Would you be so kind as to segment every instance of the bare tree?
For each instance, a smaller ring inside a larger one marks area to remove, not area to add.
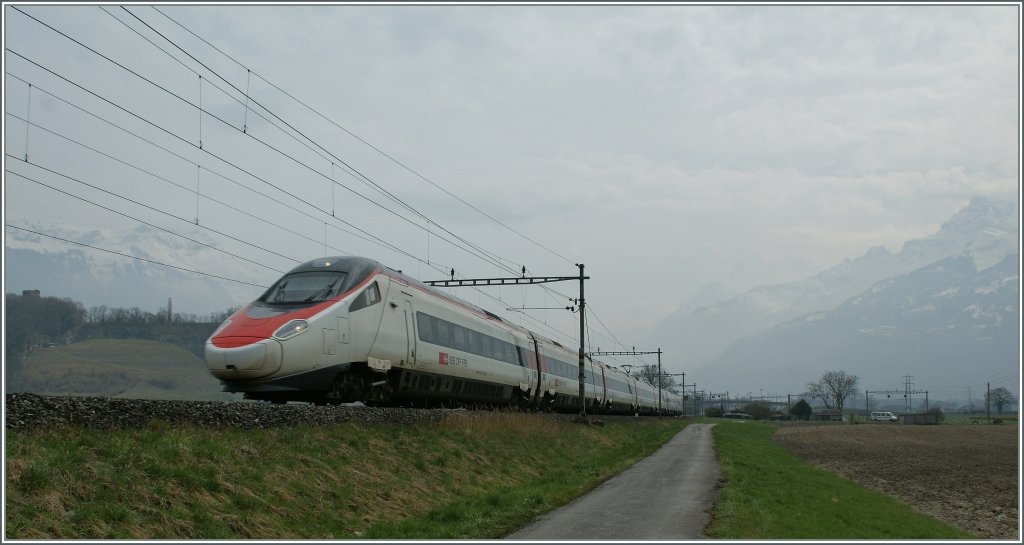
[[[828,392],[824,386],[823,382],[819,381],[820,382],[807,383],[807,390],[806,394],[813,399],[818,398],[824,403],[825,407],[830,409],[833,408],[832,401],[832,397],[830,392]]]
[[[1001,415],[1004,405],[1011,405],[1017,402],[1012,393],[1005,388],[1000,387],[995,389],[994,389],[988,394],[986,394],[987,400],[990,405],[996,406],[998,414]]]
[[[824,403],[826,408],[842,410],[847,399],[855,390],[860,377],[841,371],[828,371],[824,373],[819,381],[807,384],[808,394],[814,398],[820,398]]]
[[[659,386],[658,373],[658,366],[653,364],[644,364],[637,373],[641,379],[656,387]],[[660,384],[663,389],[677,393],[676,388],[675,377],[662,374]]]

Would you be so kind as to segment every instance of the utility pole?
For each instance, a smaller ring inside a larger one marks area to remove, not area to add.
[[[910,414],[912,412],[911,389],[912,384],[911,379],[914,377],[907,375],[909,376],[903,376],[905,389],[904,395],[905,399],[906,414]]]
[[[578,356],[579,362],[579,380],[580,414],[581,419],[585,418],[586,414],[586,404],[584,380],[584,371],[585,349],[584,345],[585,337],[585,310],[584,287],[584,264],[577,264],[579,271],[579,290],[580,296],[579,300],[580,318],[580,344]]]
[[[991,424],[990,407],[991,403],[990,402],[990,394],[991,392],[990,387],[990,383],[986,383],[986,418],[989,424]]]
[[[448,287],[537,284],[564,281],[579,281],[580,291],[579,305],[580,317],[579,376],[578,374],[579,386],[580,418],[585,418],[586,414],[585,409],[586,405],[584,376],[585,330],[585,316],[584,281],[590,278],[584,275],[584,264],[575,264],[579,269],[579,276],[555,277],[525,277],[525,267],[523,267],[523,277],[470,279],[454,279],[455,272],[452,268],[452,278],[448,280],[424,281],[426,285]]]

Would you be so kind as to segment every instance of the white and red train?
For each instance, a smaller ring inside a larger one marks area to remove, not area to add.
[[[208,370],[224,384],[224,391],[243,393],[245,398],[281,403],[292,400],[325,403],[355,402],[511,405],[566,411],[579,410],[578,352],[373,261],[356,257],[332,257],[309,261],[288,272],[260,297],[231,316],[212,335],[204,347]],[[585,361],[585,393],[588,412],[656,414],[659,404],[657,388],[589,357]],[[663,389],[660,402],[662,414],[682,414],[683,398]]]

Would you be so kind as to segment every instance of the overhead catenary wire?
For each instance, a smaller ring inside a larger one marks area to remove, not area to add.
[[[247,81],[250,76],[254,75],[269,85],[331,124],[350,135],[362,143],[409,172],[491,220],[544,250],[565,261],[570,263],[574,262],[495,218],[442,187],[349,130],[264,77],[230,55],[156,7],[152,6],[159,13],[187,32],[239,66],[247,71]],[[548,286],[540,286],[543,290],[563,296],[568,296]],[[429,225],[434,222],[421,214],[428,222],[428,243],[429,241]],[[499,258],[511,264],[518,264],[513,260]],[[438,225],[443,230],[450,232],[442,226]],[[227,80],[217,74],[223,81]],[[249,97],[246,92],[247,102]]]
[[[431,220],[406,202],[378,184],[308,136],[293,125],[251,97],[246,97],[252,104],[260,108],[308,141],[316,147],[350,169],[369,184],[388,197],[422,219],[430,221],[440,229],[477,251],[486,255],[488,259],[496,260],[500,266],[501,258],[449,230],[435,220]],[[191,54],[165,35],[157,30],[122,5],[123,9],[152,31],[211,73],[233,88],[240,94],[244,94],[239,88]],[[515,262],[510,260],[504,260],[511,264]],[[507,270],[511,270],[506,266],[502,266]]]
[[[151,81],[135,71],[128,68],[107,56],[86,45],[56,28],[27,13],[20,9],[14,8],[19,12],[55,32],[63,36],[78,45],[101,57],[128,72],[145,81],[191,106],[196,108],[196,106],[186,99],[170,91],[164,87]],[[448,230],[434,221],[421,214],[417,211],[402,201],[385,190],[368,178],[357,172],[357,174],[371,184],[390,196],[398,202],[405,206],[428,221],[428,225],[432,223],[440,228],[444,231],[454,236],[459,240],[471,246],[476,250],[485,254],[484,256],[485,260],[490,259],[494,259],[494,257],[487,256],[488,252],[470,242],[469,242]],[[192,59],[240,93],[239,89],[224,78],[197,59],[165,36],[154,29],[144,21],[139,18],[133,13],[124,8],[121,8],[145,25]],[[308,168],[318,175],[323,176],[323,174],[302,162],[284,153],[275,147],[270,145],[262,140],[256,139],[257,141],[274,150],[286,157]],[[272,112],[261,105],[257,102],[253,101],[255,103],[293,130],[298,133],[318,147],[326,152],[327,150],[315,142],[311,140],[288,123]],[[223,119],[208,112],[205,112],[200,105],[198,108],[200,115],[200,131],[201,133],[202,118],[202,114],[206,113],[224,124],[237,130],[237,127]],[[392,213],[397,215],[396,213],[356,192],[346,186],[343,185],[346,189],[376,205]],[[442,240],[459,248],[459,246],[442,237]],[[201,97],[202,85],[202,76],[199,74],[200,82],[200,95]],[[157,46],[162,52],[169,55],[167,51]],[[114,18],[123,25],[126,24],[118,18]],[[202,140],[200,134],[200,141],[199,148],[202,149]],[[181,61],[172,55],[169,56],[173,57],[177,62],[181,63]],[[237,98],[231,97],[237,102],[241,102]],[[192,70],[193,73],[198,75],[198,71]],[[12,51],[14,53],[24,58],[24,56]],[[409,220],[399,215],[398,216],[407,221]],[[29,59],[25,59],[30,62],[34,62]],[[152,41],[147,39],[150,43],[154,43]],[[110,15],[105,9],[104,12]],[[136,31],[136,34],[142,35]],[[501,266],[500,262],[496,263]],[[229,96],[231,94],[225,93]],[[314,207],[318,209],[320,207]],[[422,228],[422,226],[416,226]],[[466,248],[461,249],[466,250]]]
[[[560,335],[562,335],[569,339],[576,340],[576,337],[573,335],[568,335],[563,332],[561,332],[552,328],[548,325],[546,324],[542,324],[545,328]],[[500,304],[505,305],[506,303],[502,300],[500,298],[496,298],[487,293],[477,289],[477,291],[480,291],[482,295],[491,299]],[[140,203],[136,201],[132,201],[139,205],[147,207],[172,216],[182,221],[184,221],[188,222],[189,220],[164,212],[144,204]],[[444,272],[444,268],[439,265],[440,264],[433,263],[432,264],[428,264],[428,266],[438,271],[439,272]],[[107,191],[92,185],[87,183],[84,185],[89,185],[90,187],[94,187],[94,188],[107,193],[112,194],[111,192]],[[53,171],[50,171],[55,174],[66,177],[69,177],[67,176],[61,173]],[[156,127],[164,130],[166,130],[161,127],[160,126],[147,121],[147,122]],[[72,179],[81,183],[85,183],[78,180],[70,177],[68,178]],[[185,141],[186,143],[190,145],[195,146],[195,144]],[[39,167],[44,169],[45,170],[50,170],[43,167]],[[294,261],[298,261],[293,258],[288,258],[293,260]],[[105,100],[107,100],[106,99],[102,97],[97,97]],[[418,259],[414,257],[416,256],[411,256],[415,259]],[[528,316],[528,318],[533,319],[533,318]],[[226,235],[224,236],[229,236],[230,238],[230,235]],[[251,245],[253,244],[251,243],[247,243]],[[423,259],[419,261],[423,262]],[[14,76],[12,77],[16,77],[18,76]],[[95,93],[93,93],[94,95],[95,97]],[[40,165],[36,165],[34,166],[38,166]],[[240,242],[244,242],[246,241],[242,241]],[[70,83],[74,84],[73,82]],[[117,106],[116,104],[113,105]],[[124,110],[123,107],[122,110]]]
[[[283,189],[262,177],[208,150],[202,150],[193,142],[126,108],[89,89],[6,47],[6,50],[34,65],[122,111],[159,130],[227,165],[287,195],[328,216],[323,209],[291,192]],[[347,225],[369,237],[377,240],[385,246],[407,256],[416,259],[413,255],[338,217],[334,217],[334,219]]]
[[[190,165],[199,167],[199,163],[147,138],[121,126],[41,87],[35,86],[37,90],[102,122],[158,149]],[[45,127],[21,118],[14,114],[7,112],[9,116],[23,121],[35,127],[94,152],[163,180],[191,193],[195,191],[118,158]],[[208,167],[203,167],[210,173],[247,191],[258,195],[308,218],[320,221],[320,219],[283,201],[244,184],[233,178]],[[308,237],[297,232],[223,202],[204,195],[204,197],[221,205],[259,220],[298,236],[312,240]],[[335,225],[334,228],[368,242],[386,247],[377,241],[357,233],[342,228]],[[4,72],[9,76],[27,83],[24,79],[9,72]]]
[[[5,169],[6,172],[20,178],[37,184],[62,194],[122,216],[167,233],[224,254],[270,270],[284,275],[284,271],[247,258],[217,247],[213,245],[181,234],[122,212],[55,187],[35,179],[13,171],[9,169]],[[7,157],[13,157],[8,154]]]
[[[575,262],[520,232],[451,192],[382,150],[306,103],[243,64],[236,59],[162,11],[156,6],[150,6],[156,11],[190,34],[220,53],[251,74],[255,76],[337,128],[343,131],[373,150],[402,168],[487,218],[554,256],[570,264]]]
[[[237,131],[241,132],[237,127],[220,117],[202,108],[201,104],[197,105],[159,84],[103,54],[56,28],[17,8],[12,7],[17,11],[98,56],[173,97],[189,106],[197,109],[200,115],[200,136],[198,148],[203,151],[202,140],[202,117],[204,113],[208,116]],[[249,137],[284,157],[309,170],[317,176],[326,177],[323,173],[307,164],[260,139],[250,134],[245,134]],[[239,89],[190,54],[175,43],[164,36],[126,9],[127,12],[205,68],[240,93]],[[345,189],[374,205],[419,228],[423,228],[403,216],[344,185],[339,183]],[[253,104],[261,107],[271,115],[308,140],[318,147],[326,152],[324,148],[310,139],[272,112],[253,99]],[[72,84],[76,84],[19,53],[7,47],[8,51],[48,71]],[[439,227],[466,244],[473,246],[472,244],[447,230],[435,222]],[[442,237],[443,240],[472,254],[472,252],[447,239]],[[201,98],[203,77],[199,74],[200,88],[200,100]],[[318,210],[325,211],[310,203],[306,203]],[[372,183],[372,181],[356,171],[361,177]],[[485,260],[494,259],[484,255]],[[344,161],[338,159],[339,162],[348,166]],[[87,90],[83,86],[78,86],[84,90]],[[242,103],[236,98],[236,102]],[[400,203],[407,206],[404,202]],[[415,214],[419,213],[413,210]]]
[[[60,138],[128,167],[190,193],[194,193],[210,201],[290,234],[314,242],[320,242],[298,232],[273,222],[264,217],[254,214],[208,195],[201,195],[199,192],[138,166],[73,139],[36,123],[32,122],[32,126]],[[6,112],[9,117],[27,122],[16,115]],[[350,254],[343,249],[331,248],[342,253]]]
[[[5,223],[5,227],[16,229],[25,232],[54,239],[73,244],[133,259],[201,275],[262,288],[266,288],[266,286],[196,270],[191,269],[141,257],[95,246],[88,244],[33,230]]]
[[[147,209],[187,223],[194,223],[190,219],[179,216],[105,189],[36,163],[26,162],[26,163],[45,171],[89,187],[113,197],[127,201]],[[219,235],[250,246],[271,254],[299,263],[303,262],[302,261],[262,247],[258,244],[246,241],[239,238],[203,225],[198,226]],[[4,154],[8,157],[17,159],[9,154]]]
[[[282,192],[320,212],[325,213],[323,209],[281,188],[244,168],[209,151],[198,148],[195,143],[126,108],[99,94],[36,62],[7,47],[6,50],[49,73],[113,106],[159,130],[200,151]],[[371,234],[340,218],[335,219],[379,241],[384,245],[409,257],[421,261],[423,260]],[[217,116],[211,116],[230,126]],[[186,100],[178,97],[182,101],[191,104]]]
[[[177,138],[181,139],[181,137],[177,135],[170,132],[156,124],[148,120],[147,120],[136,114],[131,112],[127,109],[119,106],[104,98],[100,96],[96,93],[87,89],[80,85],[76,83],[71,81],[67,78],[62,76],[51,70],[28,58],[8,48],[7,50],[16,55],[52,74],[69,83],[95,96],[108,103],[110,103],[133,116],[142,120],[151,125],[160,129]],[[206,153],[210,156],[232,167],[265,183],[267,183],[276,189],[283,192],[293,198],[296,196],[288,194],[290,192],[285,191],[264,179],[260,177],[255,175],[251,172],[235,164],[230,162],[215,154],[211,154],[206,150],[200,150],[204,153]],[[377,239],[379,244],[386,245],[385,247],[406,256],[416,260],[422,263],[424,262],[422,259],[418,258],[414,255],[401,249],[394,245],[390,245],[377,237],[366,231],[360,230],[364,233],[369,237],[373,237]],[[378,148],[364,141],[356,135],[352,135],[376,151],[389,159],[394,161],[395,163],[409,171],[424,179],[431,184],[436,186],[435,184],[421,175],[420,175],[407,166],[399,162],[388,155]],[[501,262],[512,263],[512,261],[501,257],[494,253],[486,250],[482,248],[474,246],[474,247],[479,249],[479,251],[484,255],[476,255],[476,257],[489,261],[486,256],[491,256],[495,259],[500,260],[496,264],[501,267],[507,270],[508,268],[504,266]],[[248,76],[255,75],[263,81],[265,81],[272,86],[291,98],[305,107],[312,110],[308,105],[294,97],[294,96],[286,92],[282,89],[270,82],[265,80],[266,79],[253,71],[250,75],[248,67],[247,69],[247,83],[248,81]],[[424,218],[427,222],[426,227],[420,226],[416,227],[424,228],[427,232],[428,240],[431,233],[430,225],[437,225],[439,229],[442,226],[435,224],[437,223],[425,216],[420,216]],[[317,206],[302,200],[303,199],[297,199],[300,201],[318,211],[323,214],[328,215],[334,217],[334,214],[330,214],[326,211]],[[250,97],[248,92],[243,92],[233,85],[230,85],[234,88],[243,96],[246,98],[246,103],[244,104],[247,109],[245,114],[248,114],[248,102]],[[236,130],[240,130],[232,124],[223,119],[218,117],[216,120]],[[433,262],[428,259],[427,263],[429,268],[433,268],[441,272],[446,271],[443,268],[435,267]],[[212,117],[217,117],[213,114],[205,110],[201,107],[196,109],[200,111],[200,115],[209,115]],[[262,144],[269,148],[274,149],[276,148],[268,143],[262,141],[258,141]],[[328,119],[319,112],[315,110],[313,110],[318,116],[323,117],[329,121],[331,121]],[[192,106],[192,107],[196,107],[187,100],[182,99],[179,97],[180,100],[183,100],[183,102]],[[468,203],[466,203],[463,201],[466,205],[471,207],[481,213],[486,214],[479,210],[474,207]],[[452,242],[443,237],[439,237],[447,243],[452,245]],[[243,127],[240,132],[244,134],[245,124],[243,121]],[[354,193],[358,195],[365,199],[368,198],[362,195],[357,192]],[[180,63],[181,61],[176,58],[165,51],[169,55]],[[325,176],[320,172],[312,169],[320,176]],[[114,17],[117,20],[122,24],[126,24],[118,18]],[[208,85],[212,83],[208,78],[202,78],[207,80]],[[438,188],[445,192],[451,194],[445,190],[439,186],[437,186]],[[464,248],[462,249],[473,254],[473,252],[468,249]],[[353,225],[343,222],[353,227],[353,229],[359,229]],[[495,221],[497,221],[496,219],[488,215],[489,218]],[[452,235],[456,237],[460,240],[465,240],[453,234]],[[501,302],[501,298],[500,297],[494,300]],[[209,171],[208,167],[202,166],[204,167],[200,167]],[[375,203],[375,201],[370,201],[380,207],[379,203]],[[215,72],[211,71],[218,77],[221,76]],[[135,33],[141,35],[136,30],[132,29]],[[340,127],[340,125],[338,125],[342,130],[346,130],[348,132],[344,127]],[[334,228],[338,228],[336,225],[330,225]],[[533,318],[527,315],[527,318],[533,320]],[[262,108],[262,105],[258,105],[254,104],[254,106],[258,106]],[[310,168],[309,165],[302,164],[308,168]],[[593,334],[596,332],[590,331],[589,334]],[[259,115],[259,113],[254,110],[255,114]],[[410,206],[409,206],[409,209],[416,210]],[[231,96],[230,93],[225,93],[226,95]],[[194,144],[188,143],[194,147],[196,146]],[[218,176],[224,176],[221,174],[217,173]],[[530,239],[530,241],[535,243],[537,242]],[[410,221],[408,219],[403,217],[406,221]],[[454,195],[450,195],[456,198],[459,198]],[[494,299],[494,298],[488,295],[489,298]],[[334,187],[332,179],[332,188]],[[402,202],[407,206],[409,204]],[[505,227],[505,225],[498,222],[500,224]],[[236,207],[234,210],[239,211]],[[605,325],[605,329],[607,332],[607,328]],[[197,195],[200,192],[196,191]],[[132,15],[134,18],[135,16],[133,13]],[[151,43],[153,41],[147,40]],[[597,315],[592,313],[595,317]],[[390,212],[397,214],[393,211]],[[222,89],[221,92],[225,92]],[[175,95],[172,92],[171,95]],[[283,131],[286,133],[287,135],[287,131]],[[293,157],[292,160],[296,160]],[[167,14],[162,14],[165,16]],[[199,61],[196,59],[197,63]],[[282,122],[287,123],[282,120]],[[287,125],[290,127],[292,125]],[[207,145],[203,147],[208,147]],[[108,10],[104,10],[105,12]],[[130,26],[127,28],[131,28]],[[225,82],[228,80],[224,80]],[[293,130],[295,130],[294,128],[293,126]],[[187,52],[184,53],[188,54]],[[216,88],[220,89],[219,87]],[[558,294],[561,295],[565,294]],[[138,19],[138,17],[135,18]],[[516,233],[521,234],[522,233]],[[561,256],[560,257],[565,258]],[[127,11],[129,10],[124,10]],[[144,79],[146,78],[141,78]],[[229,83],[231,82],[226,82]],[[230,97],[233,98],[235,97]],[[417,213],[419,212],[414,212]],[[398,216],[401,217],[403,216]],[[553,292],[556,293],[558,292]],[[109,16],[109,12],[108,13]]]

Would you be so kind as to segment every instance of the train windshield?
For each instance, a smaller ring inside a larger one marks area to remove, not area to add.
[[[286,275],[279,280],[266,292],[260,297],[259,302],[269,304],[300,304],[313,303],[327,300],[337,295],[345,284],[347,273],[339,271],[314,271],[312,272],[299,272]]]

